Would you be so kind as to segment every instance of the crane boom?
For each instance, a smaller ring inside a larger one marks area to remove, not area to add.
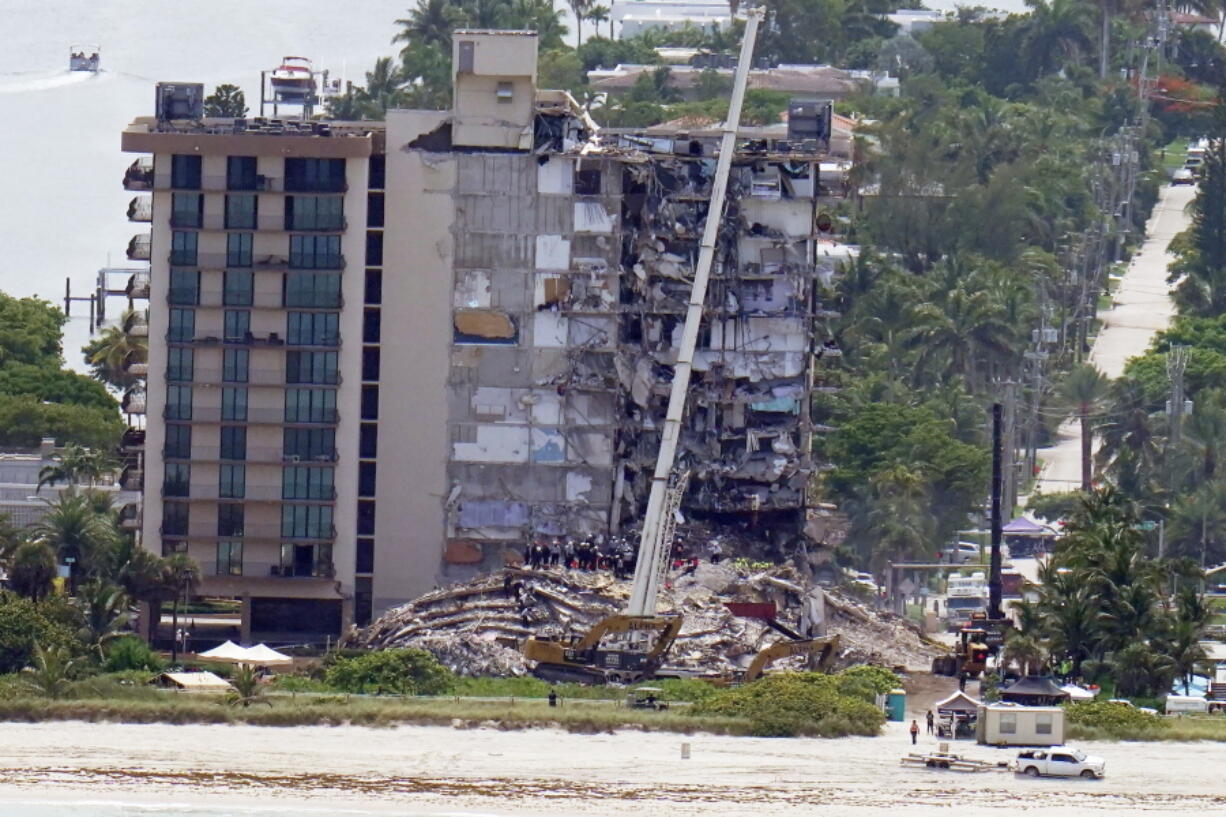
[[[661,577],[657,567],[666,556],[664,550],[672,544],[662,539],[670,476],[674,465],[699,329],[720,226],[722,221],[728,183],[742,107],[758,26],[762,13],[758,8],[747,12],[747,20],[727,116],[723,130],[710,201],[681,339],[674,368],[674,374],[643,526],[633,586],[627,611],[629,615],[646,616],[655,613]]]

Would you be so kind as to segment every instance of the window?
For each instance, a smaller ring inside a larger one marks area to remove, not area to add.
[[[336,457],[335,446],[335,430],[330,428],[324,429],[298,429],[288,428],[284,430],[283,439],[284,457],[288,460],[296,462],[300,461],[304,462],[313,461],[319,462],[334,461]]]
[[[236,460],[240,461],[246,459],[246,427],[240,426],[221,426],[220,431],[220,458],[224,460]]]
[[[249,359],[250,351],[246,349],[240,349],[228,348],[223,351],[223,367],[222,378],[224,382],[247,383],[249,378]]]
[[[286,389],[285,406],[285,422],[294,423],[317,423],[321,422],[332,423],[337,422],[335,405],[336,391],[332,389]]]
[[[345,159],[287,158],[285,162],[285,191],[290,192],[342,192],[346,191],[345,178]]]
[[[377,381],[379,378],[380,364],[380,351],[378,347],[364,347],[362,351],[362,379],[365,381]]]
[[[287,344],[292,345],[315,346],[339,346],[339,313],[331,312],[289,312],[287,319]]]
[[[330,467],[287,466],[283,468],[283,500],[330,500],[335,498],[334,483],[334,469]]]
[[[366,264],[373,266],[381,266],[383,263],[383,231],[372,230],[367,232],[366,237]]]
[[[360,535],[375,535],[375,518],[376,502],[369,500],[359,500],[357,511],[357,533]]]
[[[378,420],[378,386],[369,385],[362,387],[361,398],[361,419],[366,420]]]
[[[165,427],[165,436],[164,456],[173,459],[187,459],[191,457],[191,432],[192,428],[190,425],[170,424]]]
[[[219,496],[223,498],[243,498],[245,494],[245,465],[238,465],[222,464],[219,470]]]
[[[188,543],[185,541],[170,541],[164,540],[162,544],[162,557],[168,557],[177,553],[188,553]]]
[[[367,269],[365,275],[365,296],[364,300],[366,304],[376,305],[381,303],[382,287],[382,270]]]
[[[197,305],[199,301],[199,286],[200,274],[197,270],[170,269],[168,300],[171,305]]]
[[[326,385],[334,385],[339,382],[338,367],[338,353],[333,351],[325,352],[289,351],[286,355],[286,383],[292,383]]]
[[[374,497],[376,492],[376,463],[372,462],[361,462],[359,465],[359,472],[358,495],[362,497]]]
[[[574,195],[589,195],[593,196],[601,194],[601,171],[598,169],[583,169],[575,171],[574,178]]]
[[[190,463],[165,463],[163,490],[163,497],[188,497],[190,493]]]
[[[169,347],[168,352],[167,381],[189,381],[193,380],[194,358],[194,350],[189,347]]]
[[[355,623],[360,627],[368,626],[373,618],[373,579],[369,577],[356,577],[354,581],[354,613]]]
[[[499,81],[496,87],[496,98],[499,103],[509,103],[513,101],[514,95],[513,84],[509,81]]]
[[[1053,726],[1053,716],[1049,713],[1035,713],[1035,733],[1041,735],[1048,735],[1052,734]]]
[[[252,267],[252,251],[253,235],[249,233],[228,233],[227,238],[227,267]]]
[[[217,546],[217,562],[216,571],[217,575],[223,575],[242,576],[242,540],[219,542]]]
[[[371,156],[369,163],[369,170],[368,187],[371,189],[383,189],[385,186],[385,179],[386,157],[384,154],[376,154]]]
[[[163,519],[161,532],[165,535],[184,536],[188,535],[189,515],[189,503],[167,502],[163,506]]]
[[[287,196],[285,208],[285,226],[287,230],[300,231],[339,231],[345,228],[343,213],[343,198],[334,196]]]
[[[1017,713],[1003,713],[1000,715],[999,730],[1002,735],[1007,734],[1016,734],[1017,728]]]
[[[381,332],[381,309],[376,309],[368,308],[364,310],[363,321],[363,343],[379,343]]]
[[[363,537],[359,537],[356,541],[356,553],[355,568],[357,573],[372,573],[374,568],[374,558],[375,542],[373,538]]]
[[[253,156],[229,156],[227,160],[227,190],[257,190],[257,159]]]
[[[172,202],[171,225],[175,227],[198,228],[202,227],[203,195],[198,193],[176,193],[172,193]]]
[[[343,266],[340,252],[341,237],[337,235],[290,235],[290,267],[301,269],[338,269]]]
[[[330,538],[334,535],[333,522],[333,507],[329,505],[282,505],[282,536],[288,538]]]
[[[247,400],[248,394],[246,388],[232,387],[225,387],[222,391],[221,419],[231,421],[245,421],[247,417]]]
[[[197,255],[198,233],[183,231],[171,231],[171,247],[170,264],[181,266],[193,266],[197,264],[198,257]]]
[[[373,458],[377,457],[377,424],[373,423],[362,423],[360,427],[360,433],[359,456],[363,458]]]
[[[169,420],[190,420],[192,416],[192,387],[183,385],[167,385],[167,398],[165,412],[165,418]]]
[[[250,330],[250,312],[245,310],[226,310],[224,314],[224,339],[228,342],[244,342],[249,340]]]
[[[244,535],[244,505],[237,503],[222,503],[217,506],[218,513],[217,526],[217,535],[227,537],[236,536],[240,537]]]
[[[195,309],[170,308],[168,318],[169,322],[167,339],[171,342],[189,342],[194,339],[195,331]]]
[[[171,184],[173,188],[201,190],[201,177],[202,157],[195,155],[172,155],[171,168]]]
[[[367,202],[367,228],[380,228],[384,227],[384,193],[369,192]]]
[[[284,289],[284,306],[289,307],[320,308],[339,308],[342,304],[340,275],[332,273],[316,273],[314,274],[289,274],[285,276]]]
[[[256,194],[228,194],[225,198],[225,228],[230,229],[240,229],[253,230],[257,228],[257,213],[258,207]]]

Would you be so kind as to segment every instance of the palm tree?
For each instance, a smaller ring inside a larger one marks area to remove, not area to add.
[[[9,585],[14,592],[35,602],[48,596],[53,592],[56,573],[55,556],[51,549],[41,542],[29,541],[19,545],[8,563]]]
[[[240,118],[246,116],[248,109],[245,103],[245,97],[243,92],[239,87],[232,84],[222,84],[215,86],[214,93],[204,99],[204,115],[208,117],[219,117]]]
[[[1027,59],[1030,76],[1037,77],[1081,63],[1083,53],[1093,51],[1093,11],[1090,5],[1078,0],[1026,0],[1032,10],[1027,19],[1020,49]]]
[[[587,15],[593,4],[593,0],[567,0],[567,3],[571,10],[575,18],[576,26],[576,48],[582,44],[582,21]]]
[[[1185,695],[1191,694],[1190,690],[1192,679],[1198,667],[1208,660],[1208,656],[1201,644],[1204,635],[1202,627],[1191,621],[1177,620],[1172,625],[1169,632],[1162,645],[1162,653],[1170,658],[1173,672],[1183,681]]]
[[[148,338],[132,336],[121,328],[133,313],[130,309],[121,316],[120,325],[109,327],[83,348],[86,361],[90,367],[94,378],[121,391],[126,390],[141,379],[140,375],[130,374],[124,369],[132,363],[147,363]]]
[[[1060,387],[1060,397],[1064,407],[1072,411],[1079,420],[1081,432],[1081,453],[1082,491],[1089,492],[1092,486],[1092,446],[1094,426],[1108,393],[1110,380],[1091,364],[1082,364],[1069,373]]]
[[[36,644],[34,650],[34,666],[23,669],[23,681],[27,689],[36,694],[56,700],[65,697],[71,688],[71,676],[75,669],[77,662],[64,646],[46,647]]]
[[[185,601],[200,580],[200,568],[186,553],[175,553],[164,560],[164,587],[169,593],[173,593],[172,622],[172,663],[177,661],[179,641],[178,636],[178,616],[180,600]]]
[[[78,484],[85,480],[91,488],[104,476],[113,472],[117,465],[116,461],[106,452],[87,448],[76,444],[68,444],[58,454],[53,455],[54,465],[45,466],[40,470],[37,490],[48,484],[53,486],[60,481],[66,483],[70,491]]]
[[[66,493],[53,501],[43,500],[47,506],[47,514],[31,529],[34,539],[45,544],[55,552],[58,560],[70,565],[69,592],[75,592],[77,578],[82,575],[89,577],[101,574],[110,564],[111,550],[116,540],[116,532],[110,521],[96,513],[88,496]]]
[[[939,382],[955,376],[965,378],[972,387],[989,381],[989,371],[1014,354],[1014,330],[1003,318],[1003,310],[988,291],[970,291],[959,286],[946,296],[943,304],[921,303],[912,312],[913,327],[912,332],[913,343],[919,350],[918,366],[927,371],[932,381]]]
[[[120,587],[97,580],[93,580],[84,585],[75,600],[83,622],[78,634],[82,641],[97,651],[100,660],[105,658],[104,648],[107,643],[120,636],[127,627],[131,618],[129,598]]]
[[[597,31],[597,37],[599,34],[599,24],[605,21],[610,21],[610,39],[613,39],[613,23],[610,12],[610,8],[606,6],[597,4],[592,6],[586,13],[586,18],[592,22]]]
[[[411,10],[408,18],[397,19],[395,23],[402,28],[392,39],[392,43],[403,42],[407,51],[415,42],[434,43],[444,47],[449,53],[451,45],[451,32],[460,21],[462,15],[449,0],[419,0],[418,5]]]
[[[1158,416],[1146,396],[1144,384],[1135,378],[1122,377],[1113,383],[1110,389],[1110,411],[1098,427],[1100,446],[1095,462],[1099,469],[1112,475],[1116,484],[1131,494],[1141,496],[1150,490],[1161,476],[1163,440],[1159,433]]]
[[[255,703],[261,703],[271,706],[271,702],[266,698],[259,678],[254,667],[247,664],[240,664],[229,680],[233,690],[227,695],[227,702],[232,706],[240,706],[246,708]]]

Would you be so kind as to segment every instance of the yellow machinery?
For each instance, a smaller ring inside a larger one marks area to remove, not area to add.
[[[977,678],[986,668],[989,651],[986,629],[969,625],[958,632],[959,638],[952,655],[943,655],[933,659],[932,666],[933,674],[954,677]]]
[[[678,616],[646,616],[612,615],[598,622],[584,635],[567,641],[533,637],[526,640],[521,647],[523,657],[537,662],[533,672],[541,679],[558,682],[601,683],[632,683],[652,677],[664,661],[682,626],[682,618]]]
[[[767,668],[776,661],[784,658],[803,655],[810,656],[810,670],[818,672],[826,672],[834,662],[839,644],[838,635],[824,638],[779,642],[762,649],[752,661],[741,680],[746,683],[757,680]]]

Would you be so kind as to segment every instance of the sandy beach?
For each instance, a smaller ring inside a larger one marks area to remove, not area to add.
[[[1027,779],[999,771],[972,775],[901,768],[898,761],[910,745],[902,724],[891,724],[881,738],[811,739],[762,739],[635,733],[576,735],[545,729],[505,733],[496,729],[316,727],[179,726],[64,723],[0,725],[0,814],[23,814],[35,804],[129,803],[195,805],[213,809],[290,808],[295,813],[565,815],[625,816],[629,807],[644,815],[827,814],[879,816],[895,813],[949,815],[952,808],[973,806],[976,814],[1028,813],[1057,815],[1114,814],[1226,814],[1226,790],[1219,771],[1226,766],[1226,743],[1081,744],[1108,761],[1106,781]],[[957,750],[982,759],[1005,760],[1011,753],[962,743]],[[80,805],[67,814],[91,817],[90,808]],[[681,743],[691,743],[691,759],[681,760]],[[921,746],[936,747],[933,739],[920,739]]]

